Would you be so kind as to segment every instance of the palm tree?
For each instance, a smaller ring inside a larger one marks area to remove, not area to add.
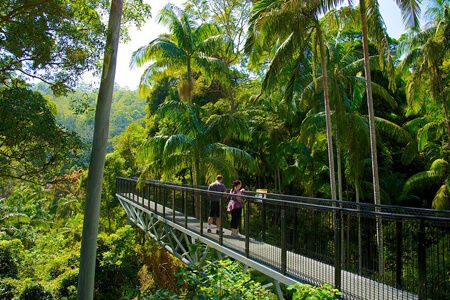
[[[195,23],[191,20],[189,15],[174,5],[168,4],[161,11],[159,17],[159,22],[170,27],[170,34],[163,34],[153,40],[147,45],[140,48],[133,53],[131,60],[131,67],[140,67],[151,62],[141,77],[140,86],[141,93],[145,94],[152,85],[162,77],[170,75],[180,78],[178,91],[181,98],[192,104],[192,100],[194,84],[194,79],[193,74],[194,70],[201,71],[203,75],[211,74],[223,68],[223,64],[219,59],[205,55],[206,46],[205,41],[210,37],[218,34],[218,28],[212,24],[204,23],[197,27]]]
[[[447,134],[447,147],[450,151],[450,124],[449,113],[450,107],[448,93],[448,69],[446,70],[444,64],[448,60],[450,53],[450,40],[449,35],[450,27],[449,23],[450,19],[450,4],[442,0],[435,0],[433,5],[427,10],[427,14],[432,20],[423,31],[411,30],[404,40],[400,44],[400,51],[403,58],[402,62],[400,66],[404,71],[412,70],[412,75],[409,81],[407,92],[408,101],[412,108],[419,102],[416,98],[416,90],[420,84],[424,79],[428,81],[430,85],[431,96],[434,102],[442,106]]]
[[[314,52],[314,60],[319,61],[323,78],[323,93],[326,121],[327,148],[328,154],[331,198],[336,200],[336,186],[332,134],[330,100],[327,73],[327,52],[324,40],[322,27],[318,19],[318,15],[341,1],[311,1],[307,2],[294,0],[289,1],[275,0],[272,1],[258,1],[253,6],[246,46],[246,51],[254,56],[259,55],[266,49],[272,50],[274,44],[275,46],[274,53],[262,84],[264,90],[269,90],[277,81],[277,75],[287,67],[293,66],[285,61],[292,61],[297,65],[294,69],[291,79],[296,76],[300,62],[304,60],[305,52],[310,51]],[[286,96],[292,98],[293,78],[286,88]],[[296,59],[292,60],[293,55]]]
[[[118,45],[120,36],[120,28],[123,6],[123,0],[113,0],[111,6],[106,44],[102,74],[95,115],[95,120],[93,142],[93,148],[91,154],[87,183],[86,204],[85,204],[80,261],[80,271],[78,281],[78,299],[93,299],[97,240],[100,210],[100,205],[104,168],[109,127],[109,120],[116,67]]]
[[[368,39],[370,34],[373,39],[380,50],[388,51],[389,44],[386,42],[384,26],[381,15],[378,8],[378,4],[377,0],[360,0],[360,14],[364,60],[364,66],[366,82],[366,93],[368,109],[370,136],[371,155],[374,196],[374,202],[377,206],[381,204],[381,199],[379,182],[378,167],[377,148],[374,111],[373,106],[373,101],[371,79],[371,72],[369,60],[369,48]],[[396,0],[401,10],[403,16],[403,20],[414,26],[418,26],[418,13],[420,13],[420,8],[417,0]],[[377,219],[377,234],[379,261],[379,271],[382,276],[384,274],[383,237],[381,220]],[[389,70],[392,66],[389,51],[388,53],[388,73],[393,73]],[[368,25],[370,22],[370,30]]]
[[[172,176],[184,170],[191,170],[192,177],[191,179],[194,186],[202,185],[206,182],[212,180],[216,174],[223,174],[227,179],[236,176],[236,168],[252,170],[253,158],[246,151],[220,143],[226,135],[236,138],[242,138],[241,128],[237,129],[225,119],[213,118],[203,121],[200,116],[201,108],[196,105],[188,105],[181,102],[169,102],[162,105],[158,112],[161,118],[168,117],[174,131],[152,137],[145,142],[138,157],[147,166],[140,177],[144,177],[149,173],[162,170],[160,175],[164,178]],[[196,206],[196,215],[199,215],[200,204],[198,199]]]

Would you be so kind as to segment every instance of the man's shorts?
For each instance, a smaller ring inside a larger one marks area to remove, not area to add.
[[[213,218],[220,217],[220,202],[218,201],[210,201],[210,206],[209,217],[215,217]]]

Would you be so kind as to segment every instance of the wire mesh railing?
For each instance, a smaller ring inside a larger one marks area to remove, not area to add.
[[[450,211],[441,211],[385,205],[376,206],[372,204],[275,194],[258,194],[249,191],[243,196],[244,204],[239,225],[241,237],[230,236],[230,214],[225,211],[229,194],[208,191],[205,187],[198,188],[158,181],[147,181],[139,187],[136,179],[117,178],[117,194],[132,202],[229,249],[274,270],[287,277],[317,285],[328,283],[343,291],[348,298],[369,299],[450,299]],[[207,223],[211,198],[219,201],[221,222],[214,231],[207,232]]]

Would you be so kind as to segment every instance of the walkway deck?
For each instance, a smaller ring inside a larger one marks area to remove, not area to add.
[[[298,282],[319,285],[326,283],[334,286],[334,267],[319,261],[288,251],[287,254],[287,269],[285,275],[279,273],[281,262],[281,249],[272,245],[250,238],[249,241],[249,259],[270,269],[273,275],[273,271],[278,272],[280,278],[285,278],[284,283]],[[417,295],[396,288],[346,271],[342,271],[341,276],[341,289],[344,294],[346,299],[418,299]],[[245,255],[245,236],[238,238],[230,237],[230,230],[224,229],[223,240],[223,244],[219,246],[219,237],[213,229],[213,233],[207,233],[206,224],[204,224],[203,233],[201,233],[199,220],[188,216],[186,232],[191,234],[200,235],[214,244],[214,248],[225,253],[236,252],[234,258]],[[155,213],[164,219],[165,223],[171,226],[178,225],[184,228],[185,222],[185,217],[183,213],[179,211],[173,212],[171,208],[160,205],[146,199],[144,199],[139,195],[131,193],[122,193],[117,195],[121,201],[126,201],[137,208],[147,212],[151,212]],[[265,274],[264,269],[259,269]],[[163,210],[166,211],[163,217]]]

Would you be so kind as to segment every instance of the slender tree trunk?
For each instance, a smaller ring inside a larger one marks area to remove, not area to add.
[[[368,45],[367,19],[366,16],[366,4],[365,0],[360,0],[360,13],[362,29],[362,34],[364,57],[364,64],[366,84],[366,89],[368,109],[370,137],[371,154],[374,196],[374,201],[375,205],[381,205],[381,200],[378,171],[377,150],[376,135],[372,91]],[[383,240],[382,221],[378,216],[376,219],[376,234],[378,253],[379,272],[382,277],[384,274],[384,265]]]
[[[80,267],[78,283],[78,300],[93,300],[95,272],[96,251],[100,208],[100,203],[104,168],[109,127],[109,120],[116,68],[117,52],[120,34],[120,27],[123,3],[122,0],[113,0],[111,6],[108,28],[108,32],[104,56],[103,68],[96,109],[93,142],[87,184],[87,189],[82,238]]]
[[[201,185],[201,181],[200,180],[201,176],[200,171],[200,164],[198,160],[198,158],[196,158],[196,160],[194,163],[194,168],[193,172],[194,180],[194,188],[198,188],[199,185]],[[194,192],[195,204],[195,214],[197,218],[199,218],[201,214],[202,203],[201,202],[201,196],[198,192]]]
[[[188,101],[189,105],[192,105],[192,94],[193,86],[192,77],[191,60],[189,56],[187,63],[187,77],[188,93]]]
[[[358,274],[361,274],[362,272],[362,245],[361,226],[361,219],[359,213],[357,218],[357,222],[358,246]],[[355,187],[356,199],[356,203],[359,203],[360,201],[359,181],[357,180],[355,180]],[[359,209],[359,204],[358,206],[358,211]]]
[[[342,171],[341,152],[340,147],[338,143],[339,134],[339,130],[337,128],[337,123],[335,132],[336,138],[336,144],[337,160],[338,190],[338,200],[342,201],[343,199],[342,178]],[[341,231],[340,233],[341,237],[341,241],[344,241],[344,217],[342,213],[341,215]],[[344,242],[341,242],[341,262],[344,263],[345,253],[345,246]],[[340,205],[341,209],[342,207],[342,202]]]
[[[277,167],[277,178],[279,190],[279,193],[282,193],[281,184],[281,178],[280,169],[281,168]]]
[[[326,131],[328,147],[329,173],[330,178],[331,196],[332,200],[336,200],[336,190],[335,167],[334,159],[333,144],[331,126],[331,116],[329,94],[328,85],[327,66],[327,62],[326,51],[321,29],[319,24],[317,21],[317,30],[318,34],[320,51],[322,72],[324,95],[324,102],[326,117]]]

